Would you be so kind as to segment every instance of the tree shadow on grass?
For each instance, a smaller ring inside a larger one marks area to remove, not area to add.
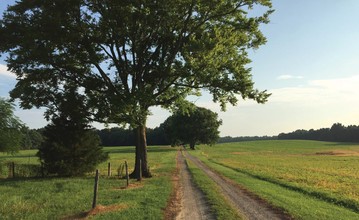
[[[64,180],[68,179],[70,180],[73,178],[71,177],[66,177],[53,176],[49,176],[45,177],[26,177],[6,178],[0,179],[0,187],[3,186],[15,188],[21,188],[22,186],[21,184],[25,182],[32,182],[36,183],[37,182],[39,183],[46,182],[54,180]],[[80,178],[89,179],[93,179],[93,177],[91,176],[85,176]],[[56,187],[59,189],[61,185],[57,185],[59,183],[56,183]]]
[[[147,149],[147,151],[151,153],[152,152],[160,153],[169,152],[177,151],[179,149],[175,147],[161,146],[162,147],[154,146],[148,146]],[[104,147],[104,150],[109,153],[135,153],[135,147],[134,147],[130,149],[128,147],[123,149],[122,150],[120,146],[118,149],[106,149],[106,147]]]

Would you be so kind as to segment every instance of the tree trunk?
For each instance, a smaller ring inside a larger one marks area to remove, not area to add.
[[[148,177],[147,178],[152,176],[149,169],[148,165],[147,156],[147,151],[146,130],[146,126],[144,125],[140,125],[142,126],[138,126],[135,130],[136,146],[135,167],[134,171],[130,174],[131,179],[132,178],[139,178],[140,173],[140,169],[141,169],[143,178],[144,177]]]
[[[191,150],[195,150],[195,143],[193,142],[190,143],[190,148]]]

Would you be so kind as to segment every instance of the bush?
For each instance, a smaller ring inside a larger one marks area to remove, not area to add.
[[[51,174],[56,174],[62,176],[78,176],[94,170],[96,165],[108,159],[108,154],[104,153],[100,144],[100,139],[96,132],[87,128],[83,124],[74,122],[65,118],[61,118],[54,119],[54,123],[45,127],[44,135],[45,139],[39,149],[38,155],[46,173]]]

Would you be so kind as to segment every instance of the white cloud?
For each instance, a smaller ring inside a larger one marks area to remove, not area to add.
[[[290,74],[286,75],[281,75],[277,77],[277,80],[282,80],[297,79],[301,79],[304,77],[300,76],[288,75]]]
[[[250,135],[276,135],[282,132],[289,132],[300,128],[305,129],[329,127],[334,123],[338,122],[349,125],[350,124],[359,124],[359,113],[357,110],[359,107],[359,90],[356,85],[359,85],[359,75],[350,77],[326,80],[312,80],[300,87],[290,87],[274,89],[268,91],[273,94],[265,105],[258,104],[251,100],[239,101],[238,106],[232,107],[228,106],[227,112],[220,112],[218,105],[211,102],[209,100],[196,102],[197,105],[208,108],[219,113],[219,117],[223,120],[223,124],[220,128],[222,136],[229,135],[233,136]]]
[[[7,66],[3,64],[0,64],[0,75],[13,78],[16,78],[16,75],[13,73],[7,70]]]
[[[359,74],[351,77],[334,79],[322,80],[316,80],[308,81],[308,85],[301,87],[291,87],[276,89],[271,90],[272,96],[269,98],[270,102],[276,102],[295,103],[299,102],[303,104],[317,105],[320,104],[333,104],[347,102],[353,105],[357,103],[359,104],[359,90],[357,86],[359,83]]]
[[[359,75],[355,75],[350,77],[344,78],[335,79],[323,80],[314,80],[309,82],[309,85],[312,86],[321,88],[338,92],[339,93],[347,93],[352,95],[354,94],[358,95],[359,93],[358,84],[359,86]]]

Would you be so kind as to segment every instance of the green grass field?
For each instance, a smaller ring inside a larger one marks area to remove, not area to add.
[[[38,178],[0,179],[0,219],[47,219],[78,218],[83,216],[91,209],[93,192],[94,179],[92,175],[82,178]],[[122,189],[125,184],[125,180],[114,177],[106,177],[107,173],[107,162],[99,166],[101,176],[99,182],[99,190],[97,215],[93,216],[93,219],[159,219],[163,218],[163,212],[172,189],[171,178],[171,173],[176,169],[176,164],[174,161],[177,149],[169,147],[148,147],[149,164],[154,178],[146,179],[139,183],[132,179],[129,189]],[[134,147],[111,147],[104,149],[109,152],[113,175],[115,175],[117,167],[126,160],[129,162],[129,170],[132,171],[134,160]],[[22,151],[18,154],[13,156],[4,154],[0,154],[0,158],[1,162],[14,161],[18,163],[31,164],[38,163],[37,158],[33,156],[37,151]]]
[[[294,217],[300,219],[359,219],[359,144],[352,144],[334,143],[310,141],[256,141],[252,142],[246,142],[222,144],[210,147],[206,146],[199,146],[199,150],[189,152],[204,161],[209,166],[219,171],[224,175],[234,180],[251,191],[266,199],[271,203],[285,210]]]
[[[308,141],[256,141],[224,144],[212,146],[199,146],[197,151],[188,151],[198,157],[209,166],[288,213],[296,219],[359,219],[359,144],[350,144]],[[131,187],[124,190],[125,180],[115,177],[117,168],[127,160],[132,172],[134,161],[134,147],[108,147],[104,149],[110,153],[113,177],[107,177],[107,162],[99,165],[100,174],[98,207],[91,219],[161,219],[172,189],[171,176],[176,167],[175,160],[177,148],[150,146],[148,152],[150,169],[155,178],[146,179],[140,183],[131,179]],[[81,218],[91,209],[94,179],[92,174],[82,178],[22,178],[8,179],[5,170],[0,175],[0,219],[54,219]],[[217,217],[230,218],[235,218],[236,214],[220,210],[226,210],[226,203],[219,195],[218,187],[195,166],[189,163],[195,182],[205,193]],[[20,164],[38,164],[35,150],[22,151],[15,155],[0,154],[0,163],[6,163],[10,161]]]

